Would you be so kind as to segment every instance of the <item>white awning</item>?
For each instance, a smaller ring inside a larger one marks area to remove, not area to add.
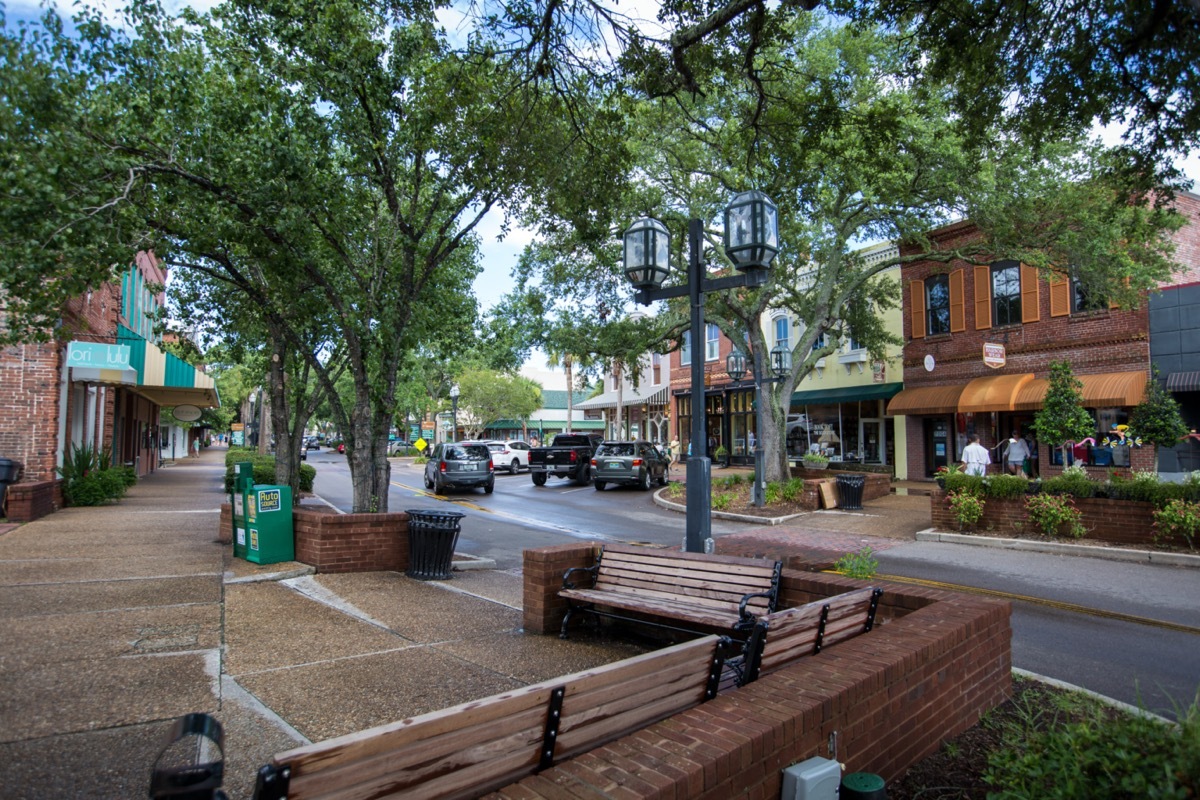
[[[645,387],[638,389],[627,389],[622,392],[620,398],[622,405],[626,407],[636,405],[666,405],[669,397],[669,387],[665,386]],[[593,410],[616,408],[618,401],[618,391],[609,391],[582,402],[574,404],[574,409]]]
[[[73,381],[83,383],[114,385],[123,385],[136,386],[138,382],[138,376],[136,370],[127,368],[122,369],[91,367],[71,367],[71,376]]]

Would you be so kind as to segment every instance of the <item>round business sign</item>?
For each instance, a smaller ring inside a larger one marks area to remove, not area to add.
[[[935,360],[932,354],[927,354],[924,359],[924,367],[926,371],[931,372],[935,369]]]
[[[174,408],[173,415],[178,420],[186,422],[190,422],[198,420],[202,413],[200,408],[193,405],[179,405]]]

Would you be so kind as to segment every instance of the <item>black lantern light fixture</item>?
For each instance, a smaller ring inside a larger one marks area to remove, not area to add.
[[[736,382],[741,382],[747,371],[747,364],[745,355],[738,349],[734,349],[729,355],[726,360],[726,373]]]
[[[785,344],[781,342],[771,349],[770,354],[770,363],[773,376],[777,379],[783,378],[790,374],[792,369],[792,354],[790,348]]]
[[[652,290],[661,287],[669,272],[669,233],[665,225],[657,219],[644,217],[634,222],[624,234],[624,268],[626,276],[633,286],[639,290]]]
[[[724,243],[726,252],[739,274],[711,278],[701,261],[704,229],[703,220],[692,218],[688,224],[688,263],[686,284],[662,287],[669,272],[669,237],[665,225],[656,219],[644,217],[634,222],[623,235],[625,275],[637,291],[635,299],[644,306],[656,300],[689,297],[691,310],[690,335],[694,348],[705,340],[704,299],[708,292],[737,288],[762,286],[766,281],[769,265],[778,251],[778,214],[776,206],[762,192],[752,191],[736,195],[725,213]],[[690,441],[697,444],[687,463],[687,518],[684,545],[687,552],[704,552],[712,547],[711,524],[711,461],[703,454],[707,437],[703,358],[693,357],[691,367],[691,389],[692,407]],[[745,374],[744,355],[740,373]]]

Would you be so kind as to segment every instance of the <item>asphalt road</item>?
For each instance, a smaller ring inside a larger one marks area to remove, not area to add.
[[[915,542],[877,553],[882,574],[1010,593],[1037,601],[1013,600],[1013,662],[1016,667],[1071,683],[1174,719],[1200,692],[1200,570],[928,542]],[[649,494],[635,488],[611,487],[602,492],[551,477],[545,487],[534,487],[528,473],[497,473],[494,493],[463,489],[439,498],[424,489],[422,469],[393,460],[389,509],[452,507],[465,513],[459,544],[460,551],[496,560],[498,569],[519,568],[523,549],[558,544],[575,539],[678,545],[684,537],[684,516],[654,507]],[[315,489],[322,498],[343,510],[351,509],[351,487],[344,456],[324,450],[309,455],[310,462],[319,469]],[[713,520],[714,535],[737,532],[744,524]],[[1082,613],[1061,607],[1069,603],[1084,606],[1097,613]],[[1105,617],[1104,612],[1136,616],[1141,622]],[[1159,622],[1186,626],[1196,632],[1166,629]]]
[[[523,549],[560,544],[578,539],[674,546],[681,544],[685,534],[685,517],[659,508],[651,501],[651,493],[632,487],[609,487],[598,493],[591,485],[579,486],[572,481],[551,477],[544,487],[535,487],[527,470],[514,475],[497,471],[494,492],[489,496],[480,489],[449,490],[443,497],[424,489],[423,468],[393,458],[388,508],[393,511],[414,508],[452,508],[465,513],[458,547],[459,551],[496,560],[498,568],[509,569],[521,566]],[[349,471],[344,457],[324,448],[308,454],[309,462],[318,469],[314,490],[323,499],[345,512],[353,506]],[[713,535],[736,532],[748,526],[742,523],[713,520]]]

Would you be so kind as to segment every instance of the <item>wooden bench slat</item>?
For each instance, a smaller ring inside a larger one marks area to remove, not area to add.
[[[703,690],[694,687],[707,674],[719,637],[709,636],[669,648],[480,700],[279,754],[272,762],[289,765],[293,771],[288,796],[297,800],[346,800],[391,796],[396,793],[422,797],[469,797],[496,774],[507,783],[531,773],[539,760],[550,692],[565,686],[564,724],[569,713],[579,741],[586,743],[616,726],[648,725],[666,702],[690,706],[702,700]],[[598,715],[592,707],[596,703],[613,705]]]
[[[560,596],[602,606],[685,620],[704,625],[729,626],[738,621],[738,616],[735,612],[682,604],[665,599],[590,590],[568,590],[560,592]]]
[[[811,655],[816,641],[820,617],[824,606],[829,607],[822,643],[823,648],[852,637],[862,632],[872,600],[874,589],[866,588],[848,592],[793,608],[781,610],[762,617],[762,621],[767,627],[760,668],[761,673],[773,671],[799,658]]]
[[[688,604],[699,605],[736,614],[742,599],[749,591],[734,593],[696,590],[680,592],[669,585],[642,583],[626,579],[617,581],[612,581],[591,590],[601,592],[608,591],[631,596],[641,596],[671,600],[682,605]],[[763,608],[769,602],[767,598],[753,598],[748,605],[752,605],[755,600],[760,600]]]
[[[776,562],[771,560],[739,556],[721,555],[716,561],[712,555],[672,550],[668,551],[628,545],[606,544],[603,551],[613,556],[632,555],[640,559],[654,560],[660,559],[668,563],[683,561],[695,562],[701,569],[710,568],[715,564],[727,569],[746,567],[754,569],[772,571]]]
[[[753,564],[730,563],[723,560],[717,561],[686,561],[677,557],[684,554],[678,553],[668,556],[624,552],[606,547],[603,555],[615,566],[626,566],[643,571],[665,574],[708,574],[720,579],[734,580],[739,578],[752,579],[757,578],[771,580],[774,573],[774,562],[763,561]]]
[[[622,568],[604,569],[593,588],[601,588],[610,584],[642,585],[675,589],[677,594],[697,594],[701,596],[723,596],[732,599],[740,599],[743,595],[754,592],[770,590],[772,584],[771,580],[757,581],[736,581],[720,580],[702,576],[684,574],[665,576]]]

